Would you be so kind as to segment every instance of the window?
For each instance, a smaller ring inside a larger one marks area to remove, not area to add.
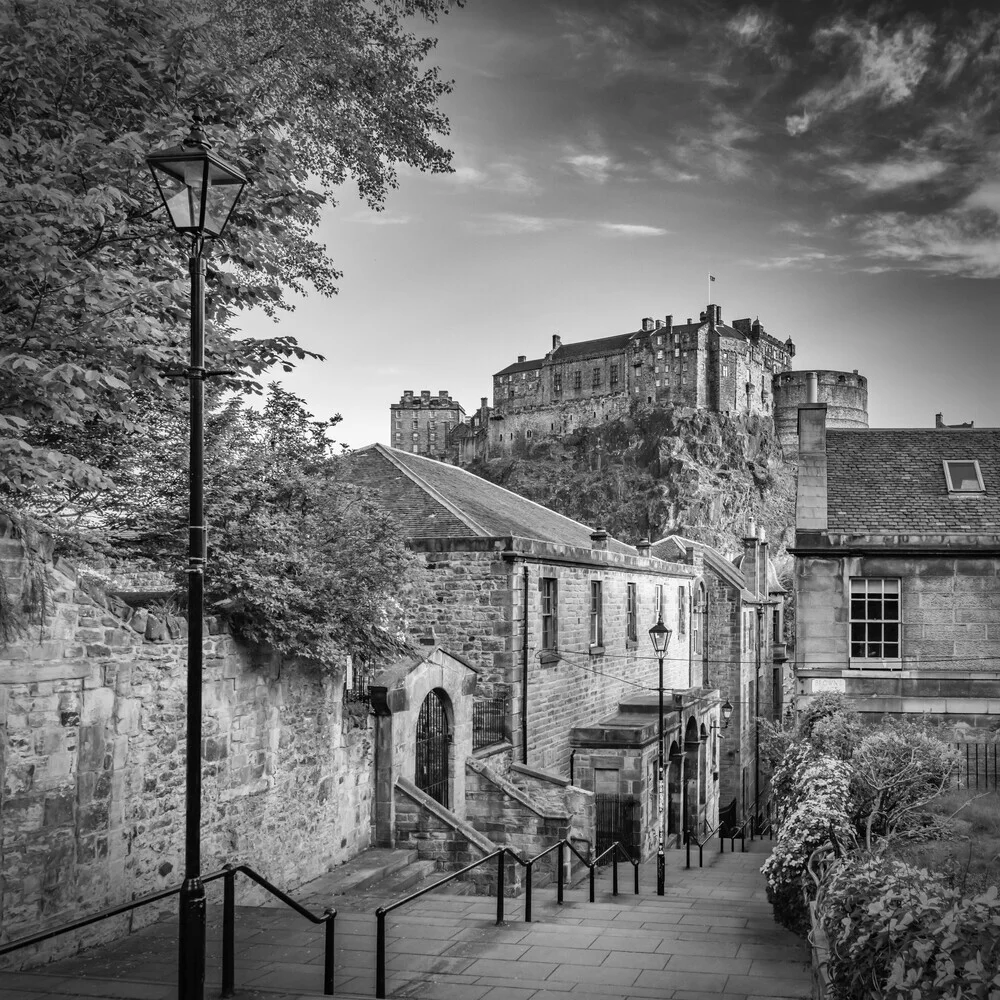
[[[729,378],[729,367],[726,363],[722,367],[722,378]]]
[[[900,583],[899,579],[851,578],[850,618],[850,654],[852,658],[875,659],[898,659],[900,655]]]
[[[664,610],[663,605],[663,585],[656,585],[654,589],[654,605],[653,609],[654,617],[658,620],[662,618]]]
[[[595,367],[593,370],[592,386],[596,388],[601,385],[601,370],[599,367]]]
[[[615,386],[618,382],[619,374],[617,365],[613,365],[610,370],[610,385]]]
[[[416,429],[419,425],[419,421],[417,419],[413,419],[412,422],[412,427]]]
[[[557,580],[553,578],[542,578],[540,582],[541,588],[542,645],[542,649],[555,649],[557,644]]]
[[[582,387],[582,372],[578,370],[574,372],[573,379],[573,388],[576,390],[580,390]]]
[[[950,493],[981,493],[985,491],[978,460],[947,460],[943,462],[948,489]]]
[[[591,583],[590,634],[590,647],[598,647],[603,645],[602,581],[594,580]]]
[[[636,583],[627,583],[626,604],[627,641],[633,642],[637,642],[638,638],[637,623],[637,604]]]
[[[419,433],[417,432],[413,432],[412,435],[412,440],[416,441],[419,440]]]
[[[686,588],[683,586],[678,586],[678,635],[684,635],[686,631],[686,619],[687,615],[686,598]]]
[[[556,372],[553,376],[553,391],[558,393],[562,391],[562,372]]]

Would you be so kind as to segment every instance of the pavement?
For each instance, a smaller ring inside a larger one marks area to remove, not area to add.
[[[665,896],[655,894],[655,863],[640,868],[640,895],[634,895],[630,865],[619,867],[619,896],[612,896],[610,868],[599,875],[594,904],[590,903],[586,879],[566,892],[563,906],[555,903],[555,887],[535,888],[532,923],[524,922],[524,897],[506,900],[505,925],[496,927],[496,899],[436,891],[388,915],[386,996],[443,1000],[763,1000],[811,996],[808,946],[773,921],[759,868],[770,845],[765,840],[734,854],[706,850],[703,869],[684,870],[684,852],[669,852]],[[117,942],[24,973],[0,973],[1,1000],[77,1000],[84,997],[123,1000],[173,1000],[176,996],[176,920],[163,919]],[[323,930],[281,906],[236,907],[236,997],[240,1000],[312,1000],[322,993]],[[293,893],[314,908],[332,904],[337,907],[335,996],[350,999],[375,996],[375,907],[389,900],[375,887],[359,883],[353,893],[336,891],[343,877],[340,868]],[[220,988],[221,907],[210,905],[205,998],[218,997]]]

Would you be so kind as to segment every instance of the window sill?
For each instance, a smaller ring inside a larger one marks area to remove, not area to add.
[[[603,655],[605,651],[605,647],[602,645],[591,645],[589,648],[589,655],[594,656]]]
[[[848,665],[848,670],[857,671],[900,671],[903,667],[903,663],[902,659],[851,658]]]
[[[638,648],[638,639],[626,639],[626,650],[633,650]]]
[[[559,662],[561,658],[557,650],[553,649],[545,649],[539,653],[539,662],[543,665],[550,665]]]

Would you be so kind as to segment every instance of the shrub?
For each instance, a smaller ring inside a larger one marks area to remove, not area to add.
[[[792,808],[782,823],[775,846],[761,869],[766,879],[767,896],[777,922],[803,937],[809,932],[809,917],[806,898],[815,895],[815,884],[806,872],[812,855],[826,844],[844,845],[853,843],[853,835],[847,814],[847,803],[850,781],[850,770],[844,762],[828,757],[815,757],[797,770],[793,779]],[[782,767],[793,767],[792,755],[787,755]]]
[[[968,998],[995,1000],[1000,994],[1000,901],[995,887],[973,899],[963,899],[957,890],[949,888],[923,870],[882,857],[868,856],[861,861],[854,856],[835,863],[824,882],[818,901],[819,918],[830,944],[829,972],[834,996],[838,1000],[938,1000]]]

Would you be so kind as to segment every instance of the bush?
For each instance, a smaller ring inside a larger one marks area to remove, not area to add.
[[[804,938],[809,930],[809,916],[806,899],[815,895],[815,885],[807,871],[810,859],[816,851],[833,842],[840,846],[853,844],[853,835],[847,813],[847,802],[851,777],[849,768],[844,762],[828,757],[816,757],[798,769],[793,781],[792,809],[782,822],[776,844],[761,869],[766,879],[767,897],[772,906],[776,921]],[[791,766],[791,759],[782,764]]]
[[[965,998],[995,1000],[1000,994],[1000,900],[995,887],[973,899],[963,899],[957,890],[949,888],[923,870],[882,857],[867,856],[863,861],[854,856],[835,863],[825,880],[818,900],[819,921],[829,940],[830,954],[828,969],[835,1000],[939,1000]]]

